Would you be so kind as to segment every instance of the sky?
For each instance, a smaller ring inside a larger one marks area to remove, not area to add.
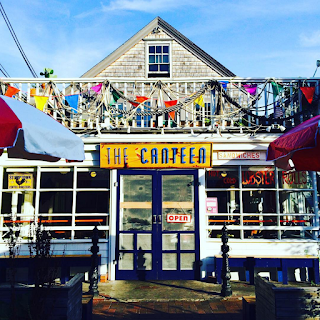
[[[26,55],[39,77],[44,67],[51,68],[59,78],[68,78],[79,77],[111,53],[156,17],[159,16],[175,28],[227,68],[240,77],[312,77],[316,69],[316,61],[320,59],[320,11],[319,0],[197,0],[103,0],[99,1],[69,0],[17,0],[13,2],[8,0],[1,0],[2,5]],[[1,15],[0,16],[0,63],[12,78],[33,78],[18,49]],[[315,76],[320,76],[320,69]],[[0,78],[4,76],[0,72]]]

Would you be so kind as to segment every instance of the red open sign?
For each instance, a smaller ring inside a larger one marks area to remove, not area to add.
[[[191,221],[191,215],[179,214],[167,214],[166,219],[167,223],[190,223]]]

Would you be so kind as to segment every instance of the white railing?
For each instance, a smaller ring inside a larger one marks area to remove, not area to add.
[[[191,128],[202,130],[249,130],[253,131],[266,130],[281,130],[292,127],[313,116],[319,114],[319,86],[320,78],[229,78],[171,79],[151,80],[147,79],[85,78],[60,79],[54,78],[22,79],[18,78],[1,78],[0,82],[2,94],[7,91],[8,86],[16,87],[19,91],[14,97],[36,106],[36,96],[48,96],[48,102],[44,111],[50,114],[56,119],[74,131],[87,131],[94,130],[103,131],[127,129],[140,130],[148,129],[175,130]],[[314,87],[314,95],[312,103],[308,103],[299,87],[308,86]],[[138,96],[144,96],[149,99],[137,106],[132,104]],[[66,102],[71,95],[78,96],[76,106]],[[166,109],[165,101],[177,100],[178,105]],[[244,85],[256,86],[256,92],[249,93]],[[99,93],[91,89],[102,83],[102,88]],[[200,101],[195,99],[200,97]]]

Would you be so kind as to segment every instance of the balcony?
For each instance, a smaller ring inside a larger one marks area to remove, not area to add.
[[[216,131],[241,132],[279,132],[289,129],[310,118],[320,113],[319,99],[319,86],[320,78],[215,78],[167,80],[121,79],[90,78],[60,79],[24,79],[2,78],[0,83],[3,95],[9,86],[15,87],[20,90],[15,96],[15,98],[36,106],[37,96],[44,96],[48,98],[43,111],[47,113],[73,131],[79,133],[122,132],[126,133],[158,131],[173,132],[195,131],[204,132]],[[314,91],[312,99],[307,100],[301,87],[314,88],[309,90]]]

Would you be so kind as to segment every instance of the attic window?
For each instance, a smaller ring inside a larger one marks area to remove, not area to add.
[[[149,78],[154,77],[170,77],[170,67],[169,44],[152,44],[148,45],[148,76]]]

